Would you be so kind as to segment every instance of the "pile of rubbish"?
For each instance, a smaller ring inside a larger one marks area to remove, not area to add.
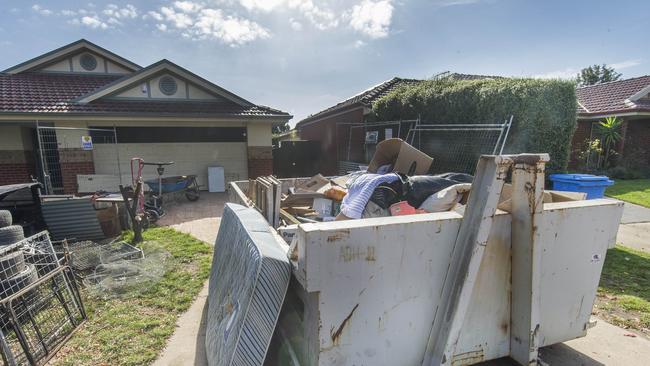
[[[274,177],[261,177],[249,183],[248,196],[251,201],[265,216],[275,228],[295,224],[417,214],[448,211],[460,208],[466,203],[474,176],[462,173],[449,173],[434,175],[427,175],[433,159],[400,139],[389,139],[378,144],[374,157],[365,171],[355,171],[346,175],[329,179],[319,174],[306,181],[298,182],[294,186],[283,188],[282,183]]]

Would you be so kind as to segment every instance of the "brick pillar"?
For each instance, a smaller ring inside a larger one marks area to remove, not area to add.
[[[248,176],[250,180],[261,176],[265,176],[273,174],[273,165],[272,146],[247,146],[248,164]]]
[[[31,182],[30,175],[35,175],[35,164],[32,153],[31,151],[17,150],[2,150],[0,153],[0,185],[23,183]]]
[[[64,191],[65,194],[72,194],[77,193],[78,188],[77,181],[77,175],[84,174],[95,174],[92,151],[87,151],[80,149],[59,149],[59,158]]]

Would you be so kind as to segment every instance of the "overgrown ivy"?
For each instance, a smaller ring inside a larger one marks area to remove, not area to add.
[[[469,80],[430,80],[420,83],[403,86],[390,93],[373,104],[374,117],[378,120],[421,119],[422,123],[501,123],[511,115],[515,116],[504,153],[539,152],[548,152],[552,158],[547,167],[548,173],[565,171],[569,160],[571,140],[576,126],[576,103],[575,84],[571,81],[505,78],[501,79]]]

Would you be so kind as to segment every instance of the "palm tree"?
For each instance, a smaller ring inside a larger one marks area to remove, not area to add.
[[[615,116],[613,117],[606,117],[604,121],[598,121],[598,127],[602,140],[604,147],[604,155],[605,153],[603,164],[606,169],[609,157],[614,150],[613,149],[622,137],[619,131],[622,125],[622,121]]]

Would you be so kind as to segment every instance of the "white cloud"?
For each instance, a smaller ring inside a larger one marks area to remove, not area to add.
[[[241,45],[254,40],[267,38],[270,36],[269,32],[258,24],[250,20],[231,16],[224,16],[220,9],[202,9],[197,18],[196,22],[191,31],[195,39],[218,39],[230,45]]]
[[[288,2],[285,0],[239,0],[240,4],[244,7],[249,10],[260,10],[268,12],[282,5],[284,5]]]
[[[119,19],[133,18],[137,17],[138,13],[136,7],[128,3],[125,7],[121,8],[114,4],[108,4],[102,13],[107,16],[112,18]]]
[[[187,13],[193,13],[197,12],[203,8],[203,4],[197,3],[198,2],[186,1],[175,1],[173,6],[180,10]]]
[[[33,11],[41,15],[46,16],[52,15],[53,13],[51,10],[44,8],[41,6],[37,4],[34,4],[31,8]]]
[[[160,24],[156,24],[156,28],[160,31],[164,32],[168,29],[166,24],[158,23]]]
[[[302,23],[292,18],[289,19],[289,20],[291,28],[296,31],[301,31],[303,28]]]
[[[85,16],[80,19],[80,23],[91,28],[96,29],[106,29],[108,28],[108,24],[102,21],[96,16]]]
[[[613,63],[608,66],[612,67],[617,70],[628,68],[640,65],[642,60],[636,59],[632,60],[628,60],[616,63]]]
[[[162,21],[164,18],[161,14],[155,11],[148,11],[143,17],[143,19],[147,19],[150,17],[158,21]]]
[[[350,24],[352,28],[365,34],[372,38],[382,38],[387,36],[392,19],[393,7],[390,0],[382,0],[378,1],[368,0],[363,0],[360,4],[353,7],[350,16]]]
[[[333,11],[329,9],[324,9],[315,5],[312,0],[288,0],[288,4],[289,8],[298,10],[306,18],[317,28],[321,30],[337,27],[339,23],[339,19]]]
[[[60,11],[61,15],[66,16],[75,16],[76,14],[76,12],[71,10],[67,10],[65,9]]]
[[[355,40],[354,47],[357,48],[361,48],[365,46],[366,44],[367,43],[362,40],[357,40],[356,42]]]
[[[175,27],[178,28],[185,29],[193,24],[193,20],[191,16],[181,11],[179,12],[172,8],[166,7],[161,7],[160,11],[166,20],[172,22]]]

